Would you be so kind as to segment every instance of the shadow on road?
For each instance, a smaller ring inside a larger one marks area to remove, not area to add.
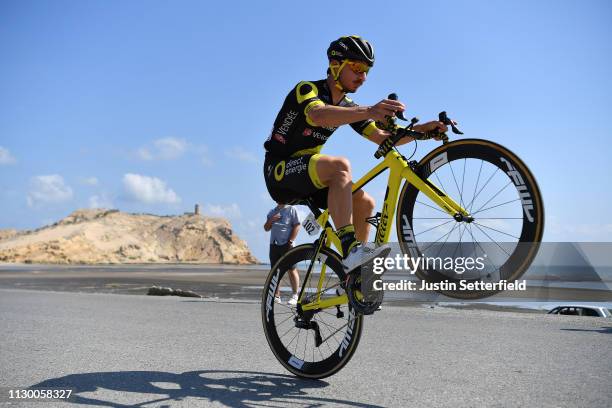
[[[583,329],[567,328],[563,328],[560,330],[569,331],[590,332],[595,332],[605,334],[612,334],[612,327],[603,327],[600,329]]]
[[[204,370],[178,374],[154,371],[128,371],[73,374],[58,378],[49,379],[31,386],[30,389],[72,389],[72,395],[69,401],[73,403],[117,407],[136,407],[151,404],[158,406],[171,406],[173,401],[198,400],[202,403],[211,403],[215,402],[234,407],[258,407],[263,405],[284,406],[317,407],[332,404],[359,407],[377,407],[379,406],[351,401],[313,396],[318,390],[328,386],[328,382],[317,380],[304,380],[293,376],[246,371]]]

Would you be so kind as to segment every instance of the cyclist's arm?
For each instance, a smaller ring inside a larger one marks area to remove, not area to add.
[[[356,122],[372,119],[377,120],[382,120],[387,116],[392,115],[397,111],[404,111],[404,105],[400,102],[386,99],[372,106],[349,106],[345,107],[332,105],[328,105],[321,103],[314,106],[307,112],[309,119],[318,126],[325,127],[335,127]]]
[[[367,135],[363,134],[367,139],[379,145],[387,138],[391,135],[390,132],[376,128],[375,128]],[[405,144],[413,141],[414,139],[411,137],[403,137],[400,141],[396,143],[396,146]]]
[[[363,136],[369,140],[377,144],[381,144],[386,138],[390,136],[389,132],[384,130],[378,129],[373,122],[364,129]],[[413,126],[413,130],[421,132],[427,132],[436,131],[442,133],[448,130],[447,126],[438,121],[433,121],[422,124]],[[414,140],[414,138],[406,136],[399,141],[396,145],[402,145],[410,142]]]
[[[345,107],[330,105],[319,105],[310,110],[308,114],[312,122],[321,127],[337,127],[343,125],[361,121],[369,119],[370,114],[368,111],[369,107],[365,106]]]

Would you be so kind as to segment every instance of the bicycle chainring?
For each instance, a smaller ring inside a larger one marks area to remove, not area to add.
[[[379,309],[383,299],[384,291],[379,291],[375,292],[369,291],[367,297],[364,298],[361,291],[362,285],[362,275],[357,271],[355,271],[348,275],[346,283],[346,290],[349,303],[356,313],[364,315],[370,315]]]

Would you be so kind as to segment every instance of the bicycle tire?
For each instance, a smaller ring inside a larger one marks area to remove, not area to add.
[[[544,210],[542,198],[535,178],[525,164],[512,152],[499,144],[479,139],[462,139],[441,146],[426,155],[417,165],[415,171],[424,180],[428,180],[474,215],[474,221],[467,224],[458,222],[441,209],[433,207],[433,203],[422,193],[408,182],[404,183],[399,199],[396,226],[401,251],[413,258],[424,257],[426,248],[436,247],[440,250],[454,233],[459,240],[454,250],[473,244],[475,254],[481,249],[485,252],[483,245],[497,250],[501,255],[495,257],[503,259],[484,275],[489,278],[494,274],[497,280],[515,281],[521,277],[530,265],[538,251],[544,228]],[[460,281],[471,282],[479,281],[481,277],[464,278],[441,270],[439,263],[434,267],[416,267],[416,275],[422,280],[433,283],[447,281],[458,285]],[[480,299],[494,295],[503,290],[435,290],[437,292],[456,299]],[[431,231],[436,229],[451,228],[442,244],[431,241],[436,237]],[[473,187],[465,188],[466,172]],[[461,242],[466,231],[469,241]],[[488,192],[497,192],[487,201]],[[434,220],[442,220],[441,224],[433,226]],[[496,241],[497,237],[503,238],[509,242]],[[488,188],[484,198],[479,197]],[[423,217],[433,213],[433,217]]]
[[[333,375],[345,366],[351,359],[359,343],[363,327],[363,316],[355,313],[349,304],[317,311],[312,318],[319,325],[321,336],[326,339],[319,347],[315,346],[313,330],[295,327],[294,319],[298,309],[274,302],[274,296],[277,289],[286,290],[290,283],[287,273],[294,264],[298,269],[300,280],[300,288],[304,285],[303,278],[316,249],[313,244],[304,244],[289,250],[272,268],[266,280],[262,297],[261,313],[263,326],[267,341],[276,358],[289,371],[299,377],[314,379],[320,379]],[[339,271],[343,271],[340,257],[330,249],[322,248],[317,257],[317,270],[324,264],[326,268],[326,280],[321,292],[321,298],[337,295],[336,291],[339,287]],[[306,287],[306,294],[315,293],[319,274],[313,273]],[[341,310],[344,317],[338,317]],[[306,350],[310,344],[310,350]]]

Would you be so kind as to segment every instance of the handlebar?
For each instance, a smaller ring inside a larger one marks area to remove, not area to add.
[[[377,150],[374,155],[375,158],[378,159],[385,156],[389,151],[393,149],[399,140],[407,136],[412,137],[418,140],[422,140],[428,137],[426,135],[424,132],[420,132],[405,128],[398,127],[395,131],[392,131],[392,135],[390,136],[382,142]]]
[[[458,129],[455,124],[456,123],[449,118],[448,117],[446,111],[443,111],[439,113],[439,121],[443,123],[448,126],[451,126],[453,133],[458,134],[463,134],[463,132]]]
[[[379,128],[390,131],[391,135],[380,144],[374,155],[376,159],[383,157],[404,137],[411,137],[417,140],[425,140],[434,137],[440,136],[444,144],[448,143],[448,138],[445,133],[421,132],[412,130],[412,127],[418,122],[418,118],[412,118],[408,127],[400,127],[395,122],[395,118],[388,116],[386,123],[377,122]],[[441,111],[438,116],[439,121],[446,125],[451,127],[454,134],[464,134],[456,126],[455,122],[448,117],[446,111]],[[398,119],[407,121],[402,112],[396,112],[395,115]],[[391,100],[398,100],[397,93],[391,93],[387,98]]]

